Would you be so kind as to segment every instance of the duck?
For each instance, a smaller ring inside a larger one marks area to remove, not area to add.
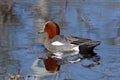
[[[43,37],[39,39],[42,39],[41,42],[47,50],[54,54],[56,56],[60,58],[63,57],[65,57],[78,54],[81,52],[89,52],[93,51],[93,50],[96,46],[100,45],[101,42],[99,41],[95,41],[87,38],[77,37],[79,36],[67,35],[60,35],[60,28],[58,24],[52,21],[49,21],[45,22],[45,23],[43,27],[43,29],[38,32],[38,33]]]

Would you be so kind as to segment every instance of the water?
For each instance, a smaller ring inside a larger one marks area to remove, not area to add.
[[[12,0],[14,1],[7,2],[9,3],[13,2],[13,6],[12,15],[9,15],[5,21],[2,20],[2,16],[1,15],[0,24],[0,80],[8,80],[9,76],[8,73],[12,74],[16,74],[17,71],[20,70],[20,73],[25,79],[26,75],[32,74],[31,69],[30,69],[33,63],[37,58],[39,56],[43,56],[44,51],[44,47],[40,44],[38,40],[38,36],[37,32],[41,29],[42,29],[44,22],[48,20],[52,20],[56,22],[60,26],[61,32],[61,34],[70,34],[87,38],[100,41],[102,42],[100,46],[96,47],[94,51],[97,55],[101,57],[100,62],[101,63],[94,66],[90,65],[96,63],[92,61],[95,59],[87,58],[80,62],[72,64],[65,64],[61,66],[60,73],[58,77],[58,80],[66,80],[64,79],[74,80],[119,80],[120,76],[120,57],[119,59],[120,53],[120,19],[120,0],[99,0],[101,1],[94,0],[88,1],[90,0],[77,0],[73,1],[65,0],[58,1],[60,0],[48,0],[35,0],[20,0],[22,1],[16,0]],[[45,80],[48,80],[55,79],[56,74],[52,74],[50,77],[49,74],[45,73],[46,74],[43,78],[39,77],[40,80],[45,78]],[[41,71],[40,72],[44,71],[44,67],[40,67]],[[0,1],[1,2],[5,3],[1,0]],[[12,20],[10,17],[12,16]],[[1,10],[1,5],[0,8]]]

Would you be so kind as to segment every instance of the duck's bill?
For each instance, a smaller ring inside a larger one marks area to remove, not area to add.
[[[38,30],[38,34],[44,33],[44,30],[40,30],[39,32]]]
[[[47,37],[47,33],[42,30],[41,29],[38,33],[38,42],[44,44],[45,41]]]

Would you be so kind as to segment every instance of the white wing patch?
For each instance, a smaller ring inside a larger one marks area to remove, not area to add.
[[[51,43],[52,45],[56,46],[60,46],[65,45],[63,43],[58,41],[55,41]]]
[[[79,51],[79,46],[75,47],[71,48],[76,51]]]

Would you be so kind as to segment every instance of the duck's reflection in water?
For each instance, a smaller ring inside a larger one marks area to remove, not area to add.
[[[57,60],[57,62],[59,65],[68,64],[70,63],[70,64],[77,63],[77,62],[81,62],[81,61],[88,60],[94,62],[92,64],[86,65],[86,68],[87,66],[94,67],[95,65],[99,65],[100,64],[100,56],[96,53],[94,51],[87,51],[87,52],[86,51],[81,51],[79,54],[76,54],[76,55],[71,55],[72,54],[72,52],[66,52],[66,54],[63,54],[59,52],[58,53],[52,53],[52,54],[47,53],[47,55],[50,55],[51,57]],[[73,53],[74,54],[74,53]],[[94,63],[94,64],[93,64]],[[84,65],[85,66],[85,65]],[[91,65],[91,66],[90,65]]]
[[[94,51],[89,52],[85,53],[87,52],[79,53],[81,54],[70,56],[72,55],[68,56],[70,55],[65,56],[67,55],[63,55],[61,56],[62,53],[58,54],[58,52],[56,56],[55,54],[49,52],[49,51],[46,50],[44,54],[48,55],[47,56],[47,58],[39,57],[34,61],[31,67],[31,71],[29,73],[26,77],[26,80],[46,80],[46,78],[52,78],[52,80],[57,80],[58,78],[59,73],[61,73],[60,70],[61,72],[60,68],[61,66],[66,64],[70,64],[72,65],[74,63],[86,60],[87,59],[93,61],[91,62],[95,62],[94,63],[87,65],[83,65],[82,63],[82,66],[87,67],[94,67],[96,65],[101,64],[99,63],[100,59],[100,55],[99,57]]]
[[[83,53],[85,52],[79,54],[83,57],[83,63],[82,61],[83,64],[80,64],[84,67],[89,68],[95,67],[95,66],[100,64],[100,59],[101,59],[99,55],[93,51],[89,51],[91,52],[87,52]],[[85,63],[86,64],[84,64],[84,63]]]
[[[57,80],[58,76],[58,74],[60,66],[58,65],[57,64],[56,60],[52,58],[48,57],[49,58],[45,59],[41,57],[40,57],[36,59],[33,63],[31,67],[31,70],[26,77],[26,79],[24,80],[46,80],[48,78],[52,78],[50,77],[54,78],[51,80]],[[38,64],[41,63],[41,65]]]

